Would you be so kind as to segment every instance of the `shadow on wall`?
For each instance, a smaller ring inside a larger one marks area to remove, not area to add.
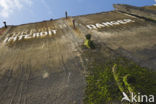
[[[149,69],[156,70],[156,53],[155,55],[156,51],[156,43],[154,46],[150,48],[146,48],[142,50],[138,50],[133,53],[133,52],[128,51],[121,47],[119,47],[116,51],[117,53],[125,57],[127,57],[127,58],[132,60],[138,64],[143,67],[147,67]]]

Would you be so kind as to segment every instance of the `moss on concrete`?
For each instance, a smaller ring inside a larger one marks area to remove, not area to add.
[[[110,103],[114,101],[121,101],[122,96],[122,92],[124,92],[128,94],[129,96],[129,92],[139,93],[149,95],[156,95],[156,88],[155,90],[156,82],[156,72],[153,72],[149,70],[151,69],[144,68],[139,66],[132,61],[127,59],[120,56],[112,55],[108,55],[108,54],[112,53],[108,51],[106,52],[101,52],[95,51],[97,52],[92,52],[86,51],[85,54],[86,58],[88,58],[89,59],[87,64],[88,68],[88,73],[89,73],[86,78],[87,84],[86,91],[86,95],[84,100],[85,104],[99,104]],[[107,53],[108,57],[105,57]]]

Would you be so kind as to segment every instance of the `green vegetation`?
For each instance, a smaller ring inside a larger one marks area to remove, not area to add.
[[[130,92],[137,93],[135,92],[133,87],[129,81],[129,79],[134,78],[132,77],[128,74],[123,77],[123,81],[125,86],[128,90]]]
[[[86,35],[86,40],[84,42],[84,46],[91,49],[95,49],[95,46],[92,40],[91,39],[91,35],[89,34]]]
[[[102,55],[102,54],[98,52],[97,54],[96,52],[92,53],[86,52],[85,56],[89,59],[88,66],[88,73],[89,73],[86,78],[87,81],[86,96],[84,100],[84,103],[87,104],[105,104],[103,103],[109,104],[113,101],[121,101],[122,97],[122,93],[123,91],[128,94],[129,94],[129,92],[139,93],[149,95],[156,95],[156,72],[153,72],[148,69],[141,67],[136,64],[128,59],[122,58],[119,56],[112,55],[110,59],[110,57],[106,57],[100,55]],[[97,56],[99,55],[101,56],[99,57]]]
[[[93,41],[86,39],[84,43],[84,44],[87,48],[94,49],[95,49],[95,45],[94,45]]]
[[[90,48],[90,43],[89,45],[90,41],[91,40],[86,39],[84,43],[84,45],[88,48]]]
[[[141,94],[152,95],[150,94],[155,95],[156,95],[156,87],[155,89],[156,83],[156,72],[154,72],[149,69],[141,67],[136,64],[135,63],[124,58],[122,58],[116,61],[117,65],[117,72],[117,76],[119,76],[120,82],[123,82],[124,84],[125,90],[126,88],[125,92],[132,92],[136,93],[140,92]]]

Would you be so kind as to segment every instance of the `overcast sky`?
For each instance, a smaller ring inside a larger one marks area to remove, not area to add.
[[[0,27],[4,26],[2,22],[5,21],[10,25],[16,25],[33,22],[37,22],[45,20],[48,20],[52,18],[55,19],[59,18],[64,17],[65,13],[65,11],[68,11],[68,14],[71,16],[82,15],[87,14],[100,12],[105,11],[110,11],[114,9],[112,5],[113,4],[118,4],[116,3],[124,4],[128,4],[136,6],[140,6],[151,5],[156,4],[156,0],[0,0]]]

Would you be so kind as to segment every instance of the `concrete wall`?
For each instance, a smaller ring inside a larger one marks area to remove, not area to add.
[[[80,55],[79,49],[75,47],[77,47],[78,42],[75,33],[66,21],[67,20],[58,20],[54,21],[50,21],[38,23],[15,26],[10,29],[5,36],[1,38],[0,55],[0,104],[19,104],[17,103],[24,104],[73,104],[75,103],[82,104],[82,100],[84,95],[85,82],[83,72],[84,74],[84,70]],[[49,35],[44,37],[40,35],[37,37],[27,39],[24,37],[22,37],[21,41],[19,37],[15,40],[11,40],[8,42],[4,43],[5,38],[10,37],[21,36],[23,35],[28,36],[33,30],[33,33],[39,33],[44,32],[50,30],[57,30],[56,34]]]
[[[127,14],[116,11],[107,12],[87,15],[82,16],[70,17],[67,19],[62,19],[22,25],[8,27],[6,31],[0,37],[0,104],[16,104],[20,103],[25,104],[52,104],[50,103],[59,104],[83,104],[84,90],[86,85],[85,78],[85,64],[83,60],[87,60],[82,57],[82,51],[81,47],[85,38],[85,34],[91,34],[93,39],[95,43],[104,44],[110,49],[116,53],[126,57],[133,60],[138,64],[142,66],[150,68],[155,71],[156,63],[156,23],[137,17]],[[75,20],[75,27],[74,29],[73,20]],[[56,32],[52,31],[56,29]]]
[[[86,28],[86,30],[82,28],[79,30],[86,32],[85,34],[89,33],[92,34],[94,40],[97,41],[105,43],[107,46],[120,54],[133,60],[142,66],[147,67],[151,69],[155,70],[156,64],[156,57],[154,53],[156,49],[156,34],[155,36],[156,30],[156,23],[137,17],[129,15],[117,11],[114,11],[110,12],[102,13],[98,14],[94,14],[85,16],[76,17],[79,23],[83,24],[84,28]],[[108,23],[106,22],[111,23],[111,21],[114,21],[123,20],[126,19],[130,19],[133,21],[124,24],[120,23],[122,24],[112,25],[112,24],[101,26],[101,24]],[[92,27],[91,29],[87,28],[87,24],[88,25]]]
[[[156,10],[151,10],[144,8],[136,7],[128,5],[116,4],[115,3],[114,7],[116,10],[130,14],[131,14],[142,17],[153,20],[156,20]]]

